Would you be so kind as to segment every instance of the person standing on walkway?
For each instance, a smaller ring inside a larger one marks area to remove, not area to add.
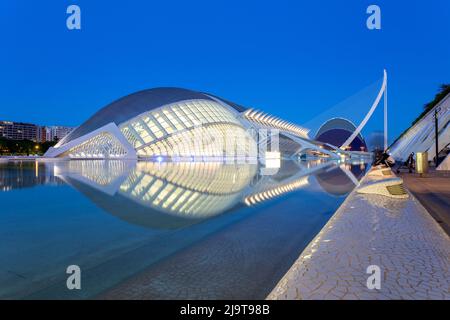
[[[412,173],[412,171],[415,167],[414,152],[411,152],[411,153],[408,157],[406,161],[406,166],[408,167],[409,173]]]

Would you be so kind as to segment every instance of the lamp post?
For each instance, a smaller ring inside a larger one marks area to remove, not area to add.
[[[435,166],[438,167],[438,155],[439,151],[438,142],[438,114],[442,108],[438,107],[436,108],[435,109],[434,115],[435,121],[435,153],[436,151],[435,160]]]

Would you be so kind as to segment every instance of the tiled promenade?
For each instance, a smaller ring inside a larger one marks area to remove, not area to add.
[[[407,199],[396,199],[375,195],[359,194],[353,191],[329,222],[309,245],[267,298],[274,299],[450,299],[450,238],[417,200],[412,195]],[[378,265],[381,270],[381,289],[369,290],[366,285],[367,279],[370,275],[365,272],[368,265]],[[362,185],[375,178],[367,176],[362,181]]]

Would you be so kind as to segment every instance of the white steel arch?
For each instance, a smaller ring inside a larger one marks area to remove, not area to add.
[[[385,68],[384,71],[383,82],[380,90],[374,102],[366,116],[364,118],[349,138],[344,142],[340,148],[343,149],[351,144],[355,138],[355,137],[359,135],[359,134],[366,124],[372,115],[379,103],[383,95],[386,91],[387,87],[387,73]],[[385,96],[385,124],[384,122],[385,128],[385,135],[387,135],[387,100]],[[386,145],[387,143],[387,137],[385,137],[385,143]],[[385,145],[385,149],[387,146]]]

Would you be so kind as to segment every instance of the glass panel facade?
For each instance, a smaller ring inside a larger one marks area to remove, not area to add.
[[[187,100],[142,114],[120,125],[120,129],[129,142],[135,147],[138,157],[151,157],[158,156],[177,157],[221,157],[225,156],[230,157],[241,156],[246,157],[256,154],[256,143],[243,128],[240,122],[236,119],[235,115],[216,102],[208,100]]]
[[[61,155],[59,157],[82,158],[116,158],[121,157],[126,155],[127,153],[121,143],[112,135],[108,133],[103,132],[84,142],[70,149]]]

